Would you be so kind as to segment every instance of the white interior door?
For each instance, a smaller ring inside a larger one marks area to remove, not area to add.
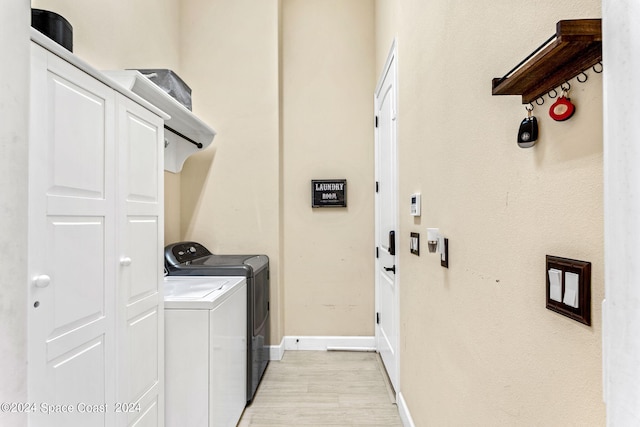
[[[114,135],[110,133],[114,122],[113,91],[86,74],[37,46],[32,45],[31,101],[29,163],[29,230],[28,237],[29,257],[28,369],[29,400],[38,406],[30,410],[30,424],[36,426],[113,426],[113,414],[103,406],[112,397],[115,383],[113,305],[114,301],[112,251],[115,233],[113,203]],[[96,412],[86,412],[87,405],[98,405]]]
[[[375,161],[376,177],[376,285],[376,335],[377,347],[382,359],[393,387],[398,391],[399,363],[398,346],[399,328],[398,259],[397,250],[398,246],[397,191],[396,108],[397,91],[396,76],[396,48],[394,42],[375,93],[375,103],[376,125],[375,131],[376,149]]]

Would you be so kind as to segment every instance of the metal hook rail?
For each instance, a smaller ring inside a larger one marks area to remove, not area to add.
[[[589,77],[586,71],[588,70],[583,70],[575,76],[568,80],[564,82],[559,86],[560,90],[564,93],[569,92],[571,85],[569,81],[574,78],[580,83],[585,83],[588,81]],[[601,61],[600,61],[591,67],[592,71],[600,75],[603,71],[603,65]],[[553,87],[546,95],[551,99],[557,98],[558,94],[557,89]],[[536,104],[540,106],[544,104],[544,94],[535,100]]]
[[[195,145],[198,149],[202,149],[203,148],[203,144],[195,141],[192,139],[173,129],[165,124],[164,127],[166,129],[189,142]]]

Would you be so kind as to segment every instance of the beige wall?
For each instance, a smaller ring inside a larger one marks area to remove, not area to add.
[[[280,240],[279,203],[280,145],[279,116],[279,12],[277,0],[183,0],[181,11],[182,42],[180,46],[183,76],[193,89],[194,111],[218,132],[211,147],[186,161],[181,177],[181,238],[200,241],[215,253],[264,253],[270,257],[271,277],[271,318],[272,342],[279,343],[282,337],[282,319],[279,262]]]
[[[167,68],[179,70],[179,0],[136,0],[84,1],[80,2],[72,0],[31,0],[32,7],[53,11],[65,17],[73,26],[74,53],[97,69],[147,68]]]
[[[560,124],[548,118],[549,99],[534,111],[540,122],[540,137],[537,147],[522,150],[516,146],[516,132],[525,112],[519,97],[491,97],[491,79],[502,75],[554,33],[558,19],[600,17],[600,2],[595,0],[564,3],[548,0],[536,2],[501,0],[488,7],[482,2],[377,0],[378,12],[395,14],[395,18],[377,16],[379,34],[386,34],[387,40],[378,39],[378,68],[396,33],[398,40],[400,201],[417,191],[422,192],[422,219],[415,221],[408,214],[408,203],[400,204],[401,292],[401,390],[417,425],[604,425],[601,380],[601,303],[603,296],[602,118],[602,88],[600,76],[590,72],[587,84],[572,83],[571,97],[578,107],[574,118]],[[545,309],[545,254],[592,261],[592,327],[587,327]],[[450,240],[450,269],[442,269],[434,255],[410,256],[407,241],[410,232],[426,233],[425,227],[438,227]]]
[[[348,2],[348,7],[337,7],[338,2],[261,1],[230,1],[204,2],[194,0],[182,2],[182,71],[194,90],[194,109],[219,132],[211,149],[187,160],[181,179],[181,237],[199,240],[218,253],[265,253],[270,256],[272,272],[272,344],[278,344],[284,335],[371,335],[373,303],[372,272],[372,143],[370,103],[374,77],[373,4],[370,0]],[[310,209],[310,182],[311,178],[347,178],[349,183],[349,208],[345,210],[321,211]]]
[[[396,32],[397,24],[396,24],[398,9],[397,0],[374,0],[375,40],[376,70],[375,75],[377,79],[381,72],[385,64],[392,42],[396,36]]]
[[[373,221],[373,159],[372,96],[375,85],[374,15],[373,0],[283,0],[282,103],[283,130],[284,236],[285,335],[373,335],[374,289],[373,268],[374,258]],[[347,178],[348,208],[311,209],[311,179],[336,179]]]

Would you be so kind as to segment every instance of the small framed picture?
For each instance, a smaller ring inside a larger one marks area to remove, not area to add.
[[[347,183],[346,179],[326,179],[324,180],[311,180],[312,208],[335,207],[347,207]]]

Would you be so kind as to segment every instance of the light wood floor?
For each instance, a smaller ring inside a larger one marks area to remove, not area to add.
[[[290,351],[285,353],[282,361],[271,361],[251,405],[247,407],[238,427],[261,426],[356,426],[381,427],[402,426],[392,393],[387,383],[383,369],[376,353],[352,352]]]

